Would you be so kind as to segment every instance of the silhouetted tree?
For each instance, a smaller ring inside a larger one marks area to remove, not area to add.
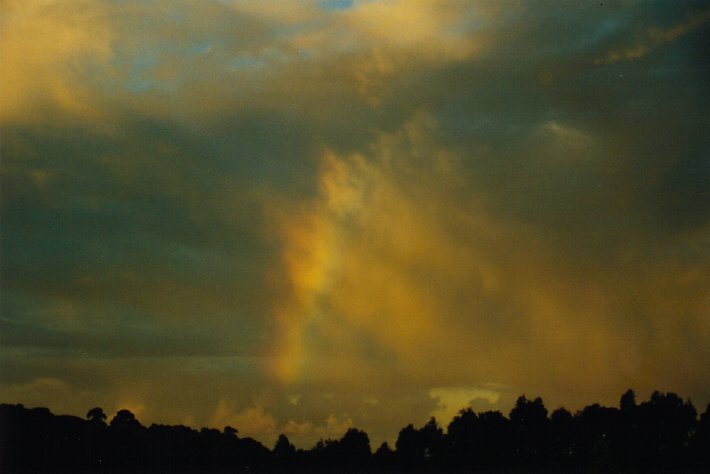
[[[402,467],[406,469],[420,469],[430,464],[439,457],[443,446],[443,431],[438,424],[433,416],[423,427],[418,430],[414,428],[411,424],[400,431],[396,444],[397,457]]]
[[[460,468],[470,467],[475,465],[479,459],[482,440],[482,433],[478,421],[478,416],[470,407],[462,410],[452,419],[447,428],[446,444],[447,457],[450,465]]]
[[[87,436],[86,451],[87,464],[93,468],[98,469],[105,458],[107,450],[105,434],[107,416],[101,407],[94,407],[88,411],[86,417],[88,421],[88,425],[84,430]]]
[[[125,470],[141,469],[147,456],[147,452],[150,451],[150,447],[144,438],[144,428],[136,418],[134,414],[126,409],[120,409],[110,422],[107,434],[108,440],[112,447],[110,451],[111,456],[109,461],[120,469]]]
[[[481,456],[482,464],[486,466],[505,466],[510,462],[513,451],[513,435],[510,422],[500,411],[487,411],[479,414],[479,422],[482,435],[482,441]]]
[[[281,465],[285,465],[286,463],[293,462],[296,452],[295,445],[291,444],[289,440],[285,434],[280,434],[274,447],[272,452],[275,457],[276,462]]]
[[[690,401],[685,402],[677,395],[671,392],[664,394],[655,390],[650,400],[639,405],[638,410],[639,432],[641,444],[639,448],[644,454],[643,465],[657,467],[676,466],[686,453],[691,435],[695,428],[697,413]]]
[[[201,445],[199,435],[195,430],[182,426],[171,426],[152,424],[148,430],[148,443],[150,447],[149,462],[151,469],[155,471],[174,472],[193,469],[199,466],[204,466],[201,454]]]
[[[138,421],[133,413],[126,409],[120,409],[116,414],[110,423],[110,426],[116,428],[136,428],[141,427],[140,421]]]
[[[97,407],[87,413],[86,419],[65,415],[55,416],[46,408],[28,409],[21,405],[0,405],[0,472],[202,472],[213,473],[236,472],[271,472],[278,467],[293,472],[405,472],[418,471],[445,472],[524,472],[550,469],[555,472],[706,472],[710,461],[710,404],[699,418],[691,401],[684,401],[674,393],[654,392],[648,401],[637,404],[632,390],[621,396],[618,409],[592,404],[572,415],[563,408],[555,410],[549,418],[541,398],[530,400],[521,395],[507,418],[497,411],[478,413],[469,408],[462,410],[452,419],[445,436],[434,418],[417,430],[410,424],[399,432],[395,452],[384,442],[372,456],[367,432],[351,428],[340,439],[320,441],[310,450],[296,450],[285,435],[280,436],[272,451],[250,438],[238,438],[236,428],[194,430],[183,426],[152,425],[145,429],[130,411],[121,409],[106,427],[104,411]]]
[[[346,466],[357,468],[363,468],[369,465],[371,457],[371,451],[369,438],[366,432],[353,428],[349,428],[339,443],[339,453],[340,457]]]
[[[97,407],[90,409],[87,413],[86,418],[93,423],[105,425],[107,417],[102,408]]]
[[[417,466],[421,467],[422,463],[424,462],[425,456],[426,443],[422,435],[414,428],[411,423],[399,432],[396,442],[396,452],[399,463],[405,468],[413,468]]]
[[[482,467],[501,466],[506,464],[509,458],[510,444],[511,440],[509,422],[499,411],[487,411],[478,415],[470,408],[466,408],[453,418],[447,429],[446,442],[446,456],[449,466],[461,469],[469,469],[473,467]]]
[[[574,451],[574,446],[572,442],[572,438],[574,422],[574,417],[569,411],[562,407],[553,411],[550,417],[550,461],[559,468],[568,468],[572,463]]]
[[[697,424],[697,428],[691,441],[689,447],[689,457],[693,467],[698,468],[706,467],[710,465],[710,403],[708,403],[705,412],[701,415]]]
[[[198,432],[183,426],[152,425],[149,429],[144,428],[128,410],[119,412],[109,427],[73,416],[55,416],[45,408],[28,410],[23,407],[0,404],[0,472],[196,472],[227,472],[248,470],[258,472],[265,467],[269,452],[261,444],[250,438],[240,439],[228,429],[223,433],[210,429]]]
[[[619,406],[622,413],[629,413],[634,412],[637,406],[636,403],[636,397],[635,393],[632,389],[628,389],[620,398]]]
[[[383,442],[373,455],[373,462],[375,466],[378,470],[388,472],[394,469],[396,464],[396,455],[387,442]]]
[[[619,463],[624,468],[633,468],[639,461],[640,453],[639,411],[636,401],[636,394],[632,389],[628,389],[621,397],[619,403],[619,415],[618,438],[614,441],[615,453]]]
[[[577,455],[584,460],[584,464],[602,467],[611,465],[614,458],[613,447],[617,438],[618,410],[614,408],[603,407],[598,404],[593,404],[578,412],[575,418],[576,424],[576,432],[575,441],[577,445]]]
[[[546,460],[548,444],[548,426],[547,411],[541,398],[537,396],[536,400],[529,400],[523,395],[517,399],[515,407],[511,411],[509,416],[515,438],[515,454],[517,461],[521,464],[531,466],[538,466],[544,464]]]
[[[318,469],[323,470],[321,469],[333,470],[340,465],[339,452],[340,454],[340,442],[332,439],[327,439],[325,440],[319,440],[314,447],[309,453],[308,460],[308,464]]]
[[[437,420],[432,416],[430,419],[420,430],[423,435],[425,442],[425,448],[424,455],[426,459],[434,463],[438,463],[440,460],[442,455],[443,441],[443,429],[438,424]]]

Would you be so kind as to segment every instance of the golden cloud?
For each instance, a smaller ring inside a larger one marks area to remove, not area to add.
[[[341,157],[329,151],[323,155],[320,182],[320,194],[315,202],[309,203],[283,219],[284,262],[291,289],[290,295],[275,311],[278,331],[275,375],[284,382],[294,380],[307,365],[306,359],[323,356],[309,346],[324,344],[336,352],[340,360],[357,360],[358,344],[356,334],[364,334],[394,357],[403,370],[447,372],[440,367],[452,350],[466,345],[455,327],[447,325],[449,309],[444,301],[450,295],[438,293],[448,286],[459,287],[474,271],[483,292],[495,291],[497,275],[486,263],[467,265],[474,252],[447,235],[440,220],[450,218],[447,208],[441,209],[440,194],[446,186],[458,183],[454,157],[442,150],[424,149],[427,130],[433,124],[419,116],[399,133],[383,137],[373,148],[373,156],[354,155]],[[395,154],[402,148],[416,151],[406,158]],[[411,186],[421,186],[413,199]],[[425,346],[431,348],[434,353],[421,350]],[[323,336],[327,341],[311,340]]]
[[[645,369],[647,355],[671,339],[645,346],[649,319],[630,322],[627,290],[633,284],[643,288],[634,309],[658,315],[668,333],[679,334],[680,327],[668,328],[668,314],[698,304],[697,296],[681,301],[666,290],[667,301],[657,305],[659,299],[648,292],[654,285],[633,281],[645,278],[645,273],[625,275],[629,280],[615,286],[593,271],[597,264],[567,261],[567,256],[548,242],[545,233],[519,222],[490,214],[481,195],[471,191],[463,201],[461,177],[465,172],[460,157],[433,141],[435,123],[422,114],[393,134],[383,134],[365,154],[339,155],[331,151],[323,153],[318,197],[282,215],[283,260],[290,293],[275,308],[274,377],[281,382],[337,380],[340,386],[379,386],[377,367],[389,363],[397,373],[423,387],[478,386],[489,382],[549,394],[554,403],[570,385],[586,394],[578,403],[621,392],[631,379],[643,387],[652,385],[655,371]],[[537,153],[559,153],[559,146],[574,147],[596,142],[593,136],[559,123],[547,123],[542,129],[546,137]],[[591,153],[602,152],[593,146]]]
[[[96,118],[100,113],[96,106],[96,98],[89,84],[97,69],[103,74],[107,73],[112,52],[113,35],[101,2],[90,0],[70,2],[40,0],[18,1],[11,0],[2,4],[3,27],[0,33],[0,56],[3,62],[2,80],[0,84],[0,120],[36,120],[44,113],[42,107],[48,105],[82,118]]]
[[[226,399],[221,399],[218,403],[210,422],[210,426],[221,428],[228,426],[236,428],[242,437],[252,437],[269,446],[273,446],[278,436],[282,433],[293,438],[300,445],[310,447],[319,439],[339,439],[353,424],[353,420],[349,416],[330,414],[319,424],[309,421],[296,421],[291,419],[283,424],[261,404],[254,404],[238,411],[234,402]]]

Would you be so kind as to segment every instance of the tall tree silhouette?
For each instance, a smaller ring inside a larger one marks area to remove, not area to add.
[[[619,418],[618,437],[615,444],[615,453],[621,466],[625,468],[630,468],[639,462],[641,445],[640,440],[641,436],[639,424],[639,410],[636,400],[636,394],[632,389],[628,389],[621,397],[619,403]]]
[[[411,424],[400,431],[396,444],[397,457],[402,467],[406,469],[421,469],[430,464],[438,458],[443,446],[443,431],[438,425],[436,420],[433,416],[421,429],[415,429]]]
[[[629,389],[620,397],[619,407],[622,413],[630,413],[634,411],[637,407],[636,400],[636,395],[633,389]]]
[[[550,417],[550,460],[553,465],[560,469],[570,468],[572,464],[575,447],[572,438],[575,420],[571,412],[566,409],[561,407],[553,411]]]
[[[295,462],[296,450],[295,446],[290,442],[286,435],[282,433],[279,436],[272,451],[274,458],[274,462],[281,468],[285,468],[291,465]]]
[[[598,404],[594,404],[586,407],[581,411],[577,413],[576,420],[577,429],[575,439],[578,451],[578,456],[583,459],[584,465],[610,466],[614,458],[613,454],[614,444],[618,438],[618,410],[614,408],[603,407]]]
[[[447,428],[447,457],[450,464],[457,467],[462,468],[474,466],[480,461],[480,450],[483,434],[476,414],[471,408],[467,408],[460,411],[457,415],[453,417]]]
[[[697,468],[710,466],[710,403],[708,403],[707,407],[697,423],[697,428],[691,441],[689,447],[689,455],[692,465]]]
[[[533,400],[529,400],[523,395],[517,399],[515,407],[511,411],[509,416],[515,438],[515,455],[518,463],[531,466],[537,466],[545,463],[547,454],[549,432],[548,427],[547,411],[540,396]]]

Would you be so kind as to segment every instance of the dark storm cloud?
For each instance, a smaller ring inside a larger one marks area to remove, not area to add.
[[[269,308],[261,287],[269,264],[269,243],[263,240],[259,196],[255,195],[253,181],[259,184],[258,194],[279,178],[257,168],[258,160],[237,149],[226,156],[224,150],[211,150],[174,125],[139,120],[125,129],[119,138],[111,138],[80,130],[30,130],[16,127],[3,151],[4,185],[2,191],[3,251],[3,348],[51,349],[60,360],[74,357],[210,355],[256,354],[261,351],[265,328],[258,318]],[[235,126],[230,130],[258,143],[259,138]]]
[[[490,199],[499,200],[498,212],[515,212],[518,218],[541,220],[544,225],[581,224],[580,220],[614,218],[621,210],[611,201],[616,193],[618,200],[627,199],[630,213],[664,212],[656,201],[669,190],[654,183],[673,169],[683,169],[690,189],[677,180],[676,202],[686,195],[684,212],[704,216],[707,199],[703,199],[698,185],[707,179],[707,170],[700,162],[709,145],[702,131],[707,127],[707,115],[701,112],[708,99],[703,79],[708,67],[700,62],[697,40],[702,30],[691,31],[672,45],[665,44],[641,57],[613,64],[597,64],[595,60],[610,50],[624,48],[629,41],[644,41],[642,33],[651,28],[668,28],[699,13],[690,5],[670,12],[642,9],[643,15],[635,16],[633,10],[590,4],[583,7],[548,9],[542,14],[530,5],[529,14],[508,25],[502,40],[489,49],[485,57],[426,76],[415,86],[427,90],[446,82],[448,88],[431,92],[437,99],[431,104],[446,134],[445,139],[463,144],[468,155],[467,167],[478,186],[486,186]]]
[[[655,236],[707,232],[710,176],[704,159],[709,143],[703,131],[709,124],[703,111],[709,99],[704,85],[708,66],[701,61],[700,43],[703,27],[690,28],[671,43],[652,44],[644,55],[608,64],[596,61],[612,51],[652,42],[647,32],[668,30],[708,14],[689,4],[681,8],[621,8],[617,5],[588,4],[581,8],[538,9],[528,5],[530,14],[502,24],[504,32],[484,57],[436,71],[411,87],[431,90],[431,108],[439,120],[444,140],[461,146],[472,189],[480,193],[496,213],[537,227],[561,249],[569,248],[571,255],[593,262],[616,259],[627,251],[629,239],[643,246],[658,244]],[[446,83],[445,91],[433,88]],[[697,254],[691,258],[707,259]]]

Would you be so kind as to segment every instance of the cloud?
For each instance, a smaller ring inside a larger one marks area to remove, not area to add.
[[[470,34],[483,18],[482,8],[475,4],[455,4],[435,0],[420,2],[388,1],[384,2],[360,2],[346,13],[346,22],[368,46],[382,49],[388,52],[406,52],[431,61],[447,61],[468,58],[476,49],[476,43]]]
[[[533,134],[542,133],[542,141],[527,153],[551,161],[534,163],[550,174],[533,175],[528,190],[551,188],[539,196],[527,195],[528,205],[540,205],[556,214],[565,211],[539,199],[570,192],[569,198],[581,201],[562,203],[580,214],[575,216],[560,215],[559,228],[542,229],[546,216],[524,216],[526,222],[491,213],[486,193],[459,195],[471,184],[462,180],[464,159],[432,140],[437,126],[424,117],[405,125],[399,132],[384,136],[364,155],[340,156],[324,153],[319,195],[301,209],[292,210],[284,226],[284,261],[292,292],[276,311],[276,325],[284,332],[276,342],[276,377],[287,382],[333,377],[342,383],[359,384],[361,378],[376,386],[378,381],[367,376],[380,364],[390,364],[403,376],[425,386],[491,382],[552,393],[553,402],[569,383],[589,394],[617,393],[631,380],[650,386],[657,372],[644,370],[660,347],[646,339],[658,319],[641,317],[637,310],[662,319],[702,299],[701,292],[683,302],[677,299],[665,306],[645,290],[631,303],[624,288],[636,285],[659,288],[642,280],[664,274],[660,261],[644,271],[635,258],[622,270],[602,254],[623,255],[628,246],[596,248],[595,238],[610,243],[609,237],[582,235],[600,203],[556,181],[576,175],[573,166],[597,167],[601,150],[594,135],[556,122],[548,122]],[[318,359],[340,360],[334,367],[350,375],[340,378]],[[696,273],[698,266],[688,261],[682,264],[703,282],[709,276]],[[584,161],[560,162],[569,152],[585,155]],[[692,325],[702,324],[699,315],[685,321]],[[623,272],[610,283],[607,271]],[[602,202],[612,213],[616,204]],[[580,227],[565,231],[570,222]]]
[[[484,387],[480,388],[472,387],[438,387],[430,390],[431,397],[438,400],[439,404],[437,408],[432,414],[437,420],[440,425],[445,426],[449,424],[453,417],[457,415],[460,410],[476,404],[475,412],[487,411],[487,408],[481,409],[480,406],[492,408],[501,399],[501,394],[497,391],[493,389]]]
[[[370,250],[357,247],[360,243],[352,237],[362,231],[368,239],[373,252],[381,251],[379,245],[390,245],[396,241],[405,248],[403,258],[415,260],[419,257],[425,257],[426,250],[418,248],[418,229],[410,228],[419,224],[415,215],[412,222],[407,219],[411,213],[408,204],[398,196],[381,169],[379,162],[371,163],[365,157],[357,155],[343,159],[329,152],[325,153],[320,180],[321,193],[317,202],[285,218],[284,229],[284,261],[292,288],[290,296],[281,308],[276,309],[278,327],[282,332],[281,341],[276,343],[284,352],[276,356],[281,366],[276,370],[281,378],[291,379],[298,369],[292,364],[299,364],[307,358],[301,351],[310,345],[326,344],[344,349],[349,334],[342,325],[351,326],[356,331],[376,323],[374,314],[353,313],[351,307],[339,308],[343,285],[362,285],[380,278],[389,278],[389,296],[374,293],[369,296],[390,306],[382,309],[411,312],[407,326],[394,321],[387,322],[387,314],[378,315],[383,324],[393,324],[389,337],[402,337],[402,341],[390,341],[386,349],[394,349],[399,353],[417,346],[418,338],[427,336],[427,331],[435,331],[423,299],[409,302],[405,287],[398,297],[396,275],[377,275],[377,271],[386,272],[387,268],[379,268],[365,255],[359,254]],[[373,214],[376,209],[385,212],[396,212],[404,221],[397,226],[379,226],[377,219],[395,217]],[[310,328],[316,328],[315,339],[322,335],[326,340],[304,341]],[[388,232],[392,230],[403,233],[395,236],[378,235],[378,230]],[[388,157],[385,149],[383,159],[393,158],[392,167],[403,165],[396,157]],[[417,135],[417,125],[411,125],[406,133]],[[367,259],[364,265],[373,264],[372,268],[361,268],[363,257]],[[390,147],[386,137],[378,148]],[[363,296],[358,293],[354,300],[348,300],[350,305]],[[446,158],[442,156],[440,166],[446,167]],[[405,207],[401,209],[389,208],[392,204]],[[415,305],[421,308],[416,312],[410,311]],[[370,273],[367,281],[362,271]],[[366,291],[376,289],[366,285]],[[362,282],[349,279],[363,278]],[[421,253],[408,255],[408,251]],[[351,290],[357,291],[361,288],[357,286]],[[386,332],[377,332],[378,337]]]
[[[2,86],[2,262],[1,388],[12,397],[82,415],[91,406],[143,405],[141,422],[212,424],[231,420],[269,441],[282,430],[302,446],[352,425],[390,442],[398,429],[476,398],[476,390],[496,392],[479,406],[507,411],[521,391],[573,409],[593,401],[612,403],[627,388],[673,390],[699,401],[708,397],[710,374],[696,361],[708,359],[708,253],[707,82],[702,34],[707,14],[695,4],[587,4],[504,2],[356,2],[334,9],[315,2],[55,2],[3,3],[1,54],[7,70]],[[64,380],[66,387],[45,391],[34,380]]]
[[[210,422],[210,426],[220,427],[231,426],[237,429],[241,437],[252,437],[270,446],[274,445],[279,435],[283,433],[297,441],[299,447],[312,447],[317,440],[334,439],[340,439],[348,429],[354,425],[350,417],[330,414],[319,424],[309,421],[298,421],[291,419],[282,424],[265,408],[258,404],[247,407],[240,411],[236,410],[234,403],[222,398],[215,409],[214,414]]]
[[[112,53],[113,31],[100,3],[88,0],[72,3],[47,1],[3,2],[3,27],[0,42],[4,66],[0,107],[0,119],[4,122],[11,120],[35,120],[41,118],[41,109],[48,107],[57,108],[79,119],[94,119],[101,115],[95,104],[96,97],[86,83],[96,78],[97,73],[103,76],[112,74],[110,63]]]
[[[210,424],[212,426],[231,426],[237,428],[241,436],[253,437],[268,443],[268,440],[275,439],[277,435],[277,423],[274,417],[268,413],[261,407],[249,407],[235,414],[233,405],[222,399],[217,406]]]
[[[636,60],[645,56],[654,50],[664,45],[678,40],[684,36],[704,26],[710,19],[710,9],[695,11],[688,14],[688,18],[672,26],[668,27],[649,26],[640,39],[638,39],[636,44],[620,50],[613,50],[609,52],[605,56],[596,59],[596,63],[601,64],[623,61]]]
[[[63,398],[70,389],[70,385],[63,380],[52,377],[41,377],[25,384],[18,384],[5,394],[14,398],[23,399],[28,396],[34,396],[35,392],[51,393],[55,398],[59,392]]]

